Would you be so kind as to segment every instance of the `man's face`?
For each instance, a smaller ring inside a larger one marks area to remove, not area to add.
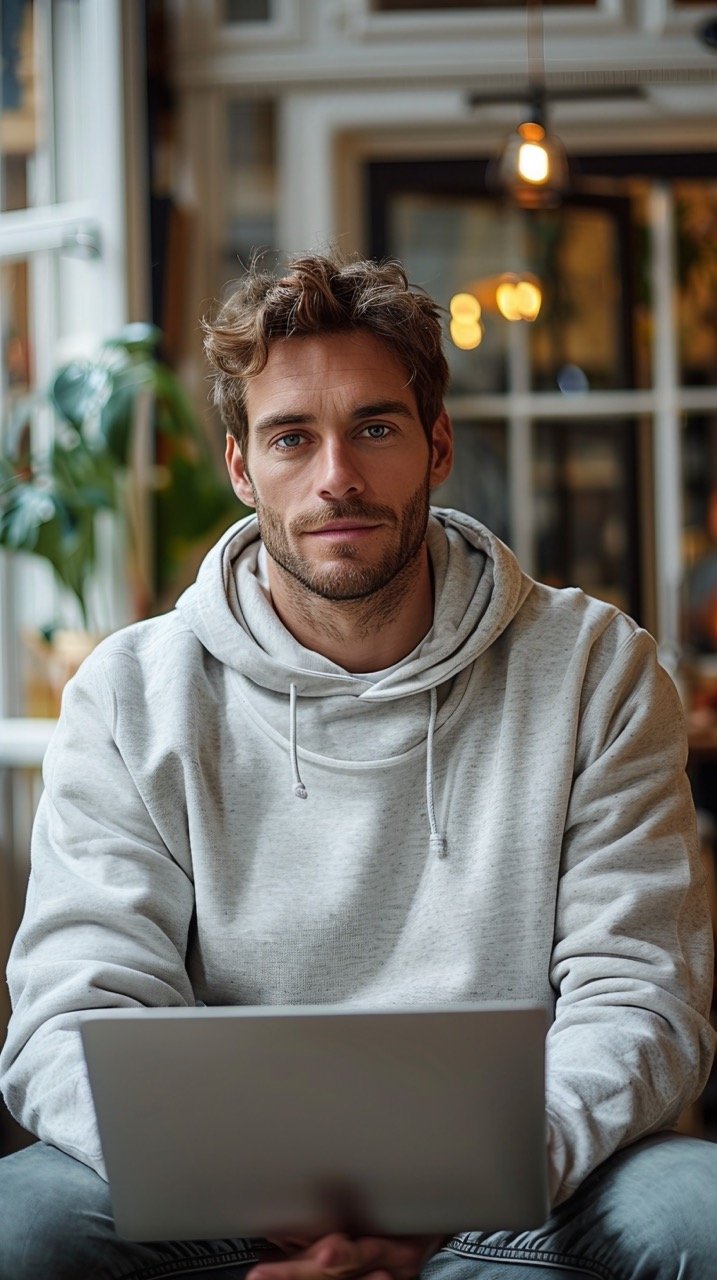
[[[443,412],[434,427],[432,448],[428,443],[406,374],[391,352],[370,334],[362,332],[276,340],[272,345],[265,368],[248,382],[246,404],[249,427],[244,460],[234,439],[228,438],[227,461],[235,490],[242,501],[256,507],[262,539],[271,558],[308,591],[332,601],[364,598],[386,586],[418,553],[426,533],[430,488],[441,483],[450,470],[452,455],[450,423]]]

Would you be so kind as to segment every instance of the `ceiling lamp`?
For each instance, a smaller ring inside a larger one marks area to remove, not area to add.
[[[531,108],[524,116],[517,128],[509,137],[495,166],[493,175],[495,184],[508,193],[516,204],[523,208],[534,209],[553,207],[558,204],[568,185],[569,176],[566,152],[560,139],[548,132],[543,101],[535,99]]]
[[[495,185],[507,192],[520,207],[532,209],[556,206],[568,184],[568,167],[565,149],[559,138],[549,133],[547,123],[544,54],[544,39],[541,0],[527,0],[528,75],[530,87],[528,93],[530,104],[517,128],[509,137],[497,161],[491,169]]]

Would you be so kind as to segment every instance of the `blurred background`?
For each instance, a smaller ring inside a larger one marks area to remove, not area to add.
[[[65,679],[101,634],[172,605],[218,531],[242,514],[222,473],[223,434],[209,406],[198,322],[259,250],[273,269],[286,251],[330,246],[403,259],[411,279],[444,306],[458,465],[435,499],[477,515],[512,546],[527,571],[554,585],[578,585],[626,610],[653,633],[684,698],[690,726],[690,768],[713,895],[717,780],[717,2],[706,0],[116,0],[1,0],[2,88],[0,187],[0,790],[0,961],[4,959],[21,907],[27,873],[27,832],[40,784],[38,768]],[[710,1097],[689,1123],[703,1132],[716,1122]]]

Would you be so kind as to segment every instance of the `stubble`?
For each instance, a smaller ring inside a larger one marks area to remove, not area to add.
[[[325,504],[319,512],[306,514],[285,525],[278,511],[262,503],[255,490],[254,494],[261,537],[268,553],[280,569],[293,604],[307,621],[317,622],[317,611],[323,627],[331,634],[333,606],[341,604],[350,610],[357,633],[367,635],[396,616],[410,592],[419,572],[419,553],[424,543],[429,511],[430,495],[429,470],[399,513],[393,508],[363,503],[359,499]],[[398,536],[391,540],[378,561],[369,565],[361,563],[361,544],[337,543],[331,565],[322,565],[312,561],[298,550],[301,535],[332,524],[336,520],[376,521],[396,530]]]

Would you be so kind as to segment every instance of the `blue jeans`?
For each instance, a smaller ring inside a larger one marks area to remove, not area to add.
[[[641,1141],[617,1154],[599,1168],[567,1202],[555,1210],[541,1229],[523,1233],[465,1233],[457,1236],[425,1266],[422,1280],[621,1280],[713,1280],[717,1275],[717,1144],[665,1133]],[[197,1278],[215,1275],[223,1280],[242,1276],[256,1257],[270,1257],[274,1251],[265,1241],[242,1239],[142,1244],[121,1240],[114,1232],[107,1186],[92,1170],[54,1148],[39,1143],[0,1161],[0,1280],[163,1280],[167,1277]]]

